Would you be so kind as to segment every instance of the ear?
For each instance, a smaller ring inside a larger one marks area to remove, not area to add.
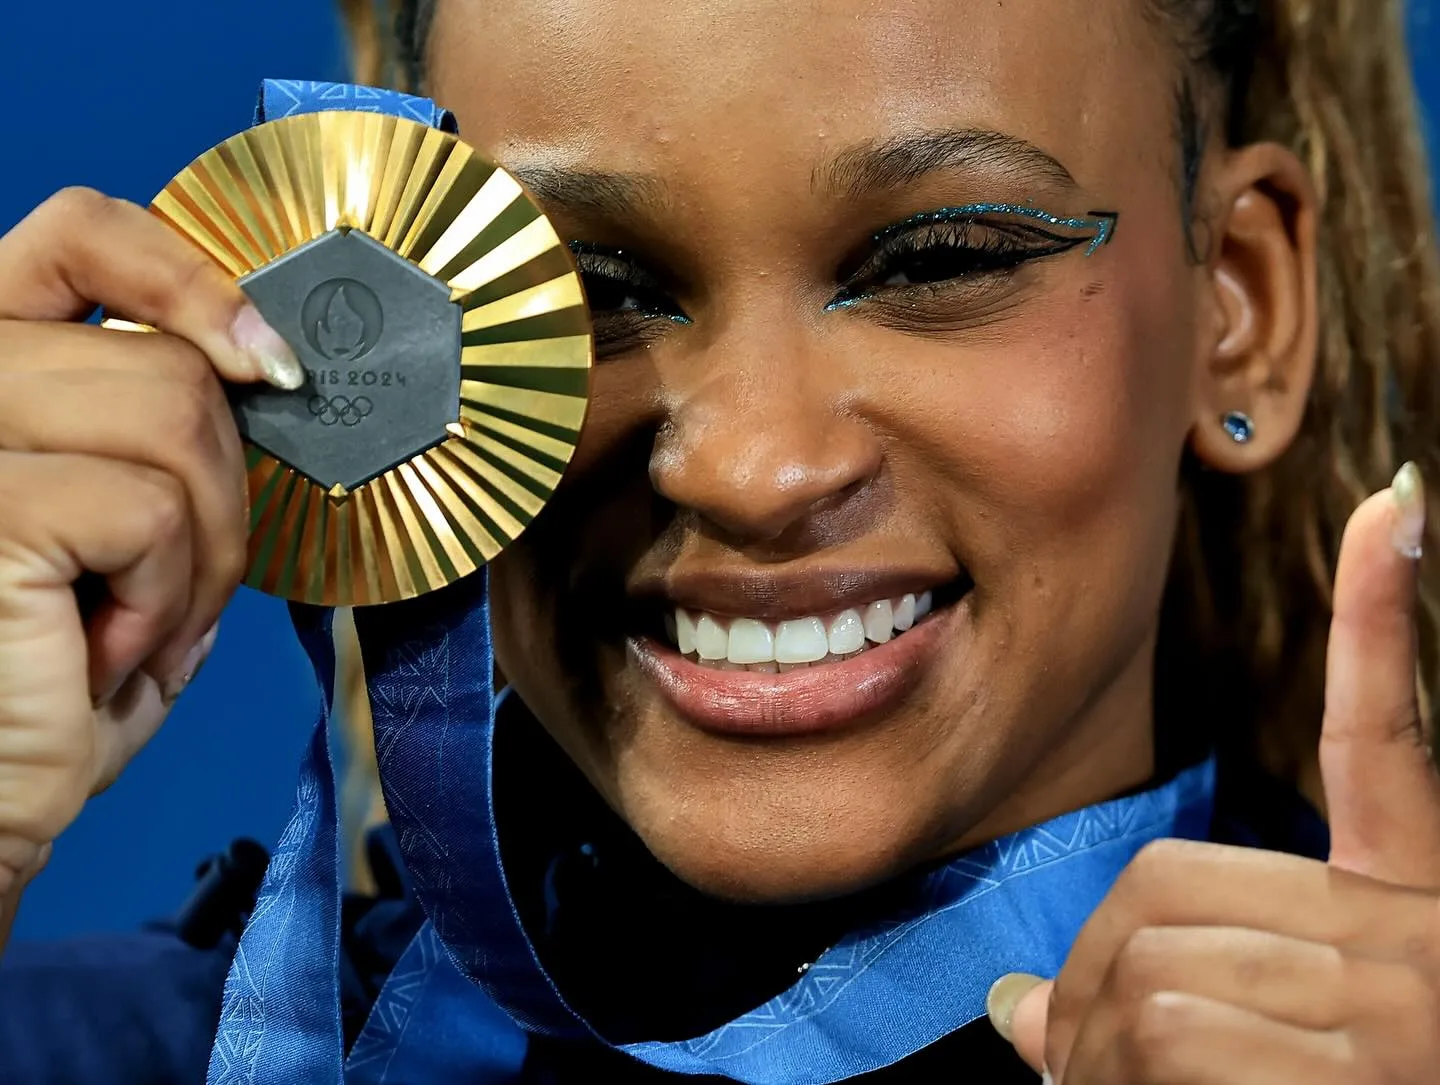
[[[1214,469],[1230,473],[1252,472],[1272,462],[1290,445],[1299,431],[1315,370],[1318,339],[1317,261],[1316,240],[1319,200],[1307,170],[1293,152],[1278,144],[1257,144],[1225,152],[1209,177],[1205,231],[1210,239],[1204,268],[1215,332],[1200,371],[1190,443],[1199,460]],[[1238,414],[1250,422],[1248,439],[1236,439],[1241,427],[1225,425]]]

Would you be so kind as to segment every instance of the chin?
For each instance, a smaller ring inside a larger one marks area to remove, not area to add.
[[[614,797],[620,813],[660,862],[692,887],[718,898],[749,903],[795,903],[842,897],[886,881],[936,854],[941,833],[932,822],[937,810],[953,809],[963,795],[941,793],[919,783],[914,767],[908,773],[888,760],[864,743],[848,750],[829,744],[770,745],[755,749],[728,742],[713,750],[702,739],[685,755],[668,742],[645,752],[632,745],[615,766]]]
[[[732,826],[729,831],[698,834],[676,834],[671,826],[637,825],[637,830],[654,855],[678,878],[705,894],[721,899],[748,904],[793,904],[840,898],[869,888],[901,873],[912,864],[903,857],[912,851],[903,840],[851,832],[841,823],[825,826]]]

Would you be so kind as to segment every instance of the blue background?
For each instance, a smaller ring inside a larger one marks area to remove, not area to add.
[[[61,186],[81,183],[144,203],[194,156],[247,124],[261,78],[342,78],[345,57],[336,21],[326,0],[247,0],[237,3],[184,0],[68,0],[3,0],[0,100],[8,106],[0,130],[0,231]],[[110,791],[94,801],[58,844],[50,869],[29,891],[18,924],[19,937],[46,937],[83,930],[128,930],[144,919],[167,915],[185,898],[195,863],[241,834],[273,842],[287,817],[298,758],[313,719],[316,691],[280,604],[246,591],[233,603],[224,620],[215,654],[160,735]],[[1433,115],[1440,115],[1440,23],[1419,8],[1412,17],[1419,84]]]
[[[346,63],[338,23],[327,0],[245,0],[241,3],[182,0],[0,0],[0,34],[6,61],[0,65],[0,134],[0,230],[7,229],[50,193],[65,185],[84,184],[145,204],[191,158],[249,124],[262,78],[343,78]],[[317,695],[307,662],[294,641],[282,603],[244,590],[223,618],[216,651],[161,733],[110,791],[97,798],[58,843],[50,868],[28,891],[18,922],[18,937],[43,937],[85,930],[129,929],[146,919],[169,915],[185,900],[197,862],[242,834],[273,843],[288,816],[301,751],[313,723]]]

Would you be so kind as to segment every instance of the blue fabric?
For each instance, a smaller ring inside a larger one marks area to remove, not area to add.
[[[340,899],[338,817],[333,769],[330,756],[334,654],[329,611],[300,626],[303,646],[322,678],[321,714],[302,768],[294,813],[273,854],[257,904],[239,944],[225,984],[220,1023],[207,1077],[211,1085],[297,1081],[311,1083],[340,1082],[343,1045],[339,999]]]
[[[178,940],[172,932],[156,930],[130,934],[77,938],[58,943],[20,943],[9,946],[0,970],[0,1082],[11,1085],[194,1085],[203,1082],[219,1009],[221,989],[234,947],[233,939],[209,951],[199,951]]]
[[[1054,976],[1086,919],[1142,845],[1159,837],[1204,837],[1210,819],[1214,777],[1213,763],[1205,762],[1157,790],[1091,807],[1008,837],[949,863],[919,883],[913,911],[870,931],[854,934],[823,955],[793,988],[733,1022],[687,1044],[632,1044],[629,1053],[658,1067],[690,1073],[723,1073],[754,1085],[799,1085],[803,1082],[832,1082],[894,1063],[983,1015],[989,985],[1007,971]]]
[[[262,87],[255,115],[256,124],[306,113],[338,110],[383,113],[402,117],[449,132],[456,131],[455,117],[448,111],[440,108],[431,100],[386,89],[338,83],[291,80],[265,80]]]

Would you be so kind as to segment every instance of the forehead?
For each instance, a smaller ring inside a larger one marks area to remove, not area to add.
[[[716,182],[730,171],[809,169],[847,147],[927,130],[986,129],[1021,137],[1058,158],[1084,187],[1100,187],[1109,176],[1123,177],[1145,153],[1154,165],[1156,137],[1169,133],[1174,74],[1167,53],[1137,0],[440,0],[429,54],[433,94],[459,114],[465,137],[508,162],[531,159]]]

